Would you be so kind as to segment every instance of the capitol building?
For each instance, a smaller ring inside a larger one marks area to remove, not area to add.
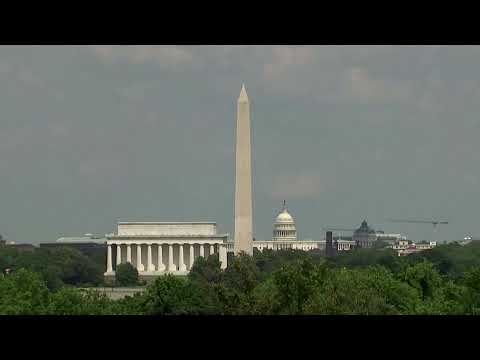
[[[326,239],[314,240],[309,239],[299,240],[297,238],[297,230],[294,218],[289,212],[286,205],[285,200],[282,209],[276,217],[274,221],[272,239],[266,240],[253,240],[253,247],[260,251],[265,249],[276,250],[285,250],[289,249],[306,251],[318,249],[321,250],[326,250]],[[355,246],[355,241],[343,239],[336,239],[336,249],[340,251],[352,250]],[[227,244],[227,251],[231,252],[234,248],[233,241],[229,241]]]

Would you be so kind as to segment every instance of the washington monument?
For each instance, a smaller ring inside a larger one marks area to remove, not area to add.
[[[253,255],[252,222],[252,192],[251,163],[250,117],[249,100],[243,84],[237,103],[236,137],[235,168],[235,224],[234,253],[238,254],[243,251],[249,255]]]

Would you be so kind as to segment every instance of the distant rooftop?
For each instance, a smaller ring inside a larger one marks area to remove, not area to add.
[[[171,225],[191,224],[216,224],[216,222],[210,221],[195,221],[187,222],[189,221],[183,222],[162,222],[154,221],[150,222],[142,221],[120,221],[116,223],[120,225],[133,224],[140,224],[138,225],[147,224],[153,224],[166,225],[173,224]]]
[[[106,240],[105,236],[102,236],[90,234],[85,234],[84,236],[70,237],[61,237],[56,240],[56,243],[63,243],[67,244],[78,243],[98,243],[102,244],[106,242]]]

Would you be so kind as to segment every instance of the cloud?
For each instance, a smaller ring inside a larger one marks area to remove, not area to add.
[[[14,64],[6,62],[0,62],[0,78],[4,81],[9,81],[11,82],[9,86],[11,89],[12,85],[17,89],[26,90],[43,90],[46,85],[45,79],[43,79],[41,74],[34,73],[31,67],[23,64]]]
[[[270,194],[273,200],[294,199],[298,199],[315,197],[319,195],[321,189],[320,176],[316,174],[286,174],[275,177],[271,185]]]
[[[411,91],[406,81],[389,79],[377,79],[372,77],[366,68],[358,67],[351,67],[345,70],[346,95],[356,100],[367,102],[393,102],[391,101],[404,102],[409,100],[409,95]]]
[[[316,95],[326,97],[336,97],[368,101],[382,101],[399,98],[405,98],[405,85],[394,81],[386,81],[379,77],[374,79],[363,64],[375,64],[375,58],[388,59],[396,55],[392,47],[351,47],[329,46],[277,46],[237,45],[235,46],[95,46],[91,47],[98,58],[106,63],[153,64],[172,67],[193,65],[197,67],[221,66],[231,70],[229,74],[236,74],[257,81],[266,92],[289,96]]]
[[[457,79],[452,81],[450,67],[453,57],[448,57],[451,47],[352,46],[277,46],[245,45],[223,46],[95,46],[89,47],[98,58],[105,63],[150,64],[177,69],[184,67],[194,67],[199,70],[215,69],[217,76],[209,81],[216,87],[231,86],[233,80],[247,82],[247,87],[260,89],[263,96],[298,97],[340,104],[360,103],[373,104],[407,104],[426,111],[441,110],[456,101],[460,108],[467,101],[478,96],[479,92],[477,79]],[[139,84],[131,84],[132,88],[124,89],[126,97],[141,98],[144,91]],[[464,68],[476,71],[474,62],[468,62],[470,58],[475,58],[479,50],[473,47],[465,50],[472,56],[465,57]],[[451,96],[451,89],[463,96]]]
[[[302,47],[295,47],[277,46],[272,48],[270,53],[266,60],[266,62],[263,67],[263,78],[268,81],[283,77],[289,72],[294,70],[299,67],[305,66],[312,63],[314,59],[314,51],[312,48]]]
[[[95,46],[93,49],[94,53],[102,60],[106,62],[124,62],[132,64],[140,64],[153,63],[166,66],[191,63],[194,59],[192,51],[186,47],[178,46]]]
[[[0,76],[2,76],[6,75],[10,73],[12,69],[12,67],[9,63],[1,62],[0,63]]]
[[[95,156],[97,157],[91,157],[87,159],[82,160],[77,169],[78,175],[82,177],[99,176],[107,176],[109,177],[118,176],[123,166],[123,162],[121,158],[114,156],[100,155]]]

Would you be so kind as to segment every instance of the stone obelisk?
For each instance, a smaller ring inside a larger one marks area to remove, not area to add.
[[[251,256],[253,253],[252,224],[252,189],[251,166],[251,151],[250,128],[250,113],[248,95],[243,84],[237,103],[236,137],[235,164],[235,224],[234,253],[238,254],[243,251]]]

